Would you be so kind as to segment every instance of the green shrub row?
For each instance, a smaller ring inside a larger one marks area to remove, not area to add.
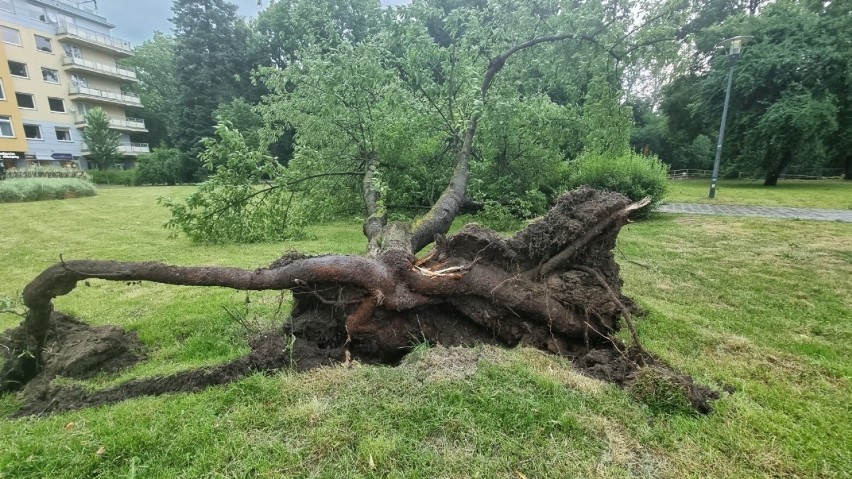
[[[8,179],[0,182],[0,203],[38,201],[94,196],[96,192],[94,185],[88,181],[76,178],[25,178],[21,179]]]
[[[100,185],[115,185],[132,186],[136,184],[136,170],[128,170],[108,169],[106,170],[88,170],[93,183]]]
[[[86,171],[74,168],[56,168],[37,166],[29,166],[31,167],[20,169],[10,169],[6,171],[6,179],[52,178],[75,178],[88,181],[91,179]]]

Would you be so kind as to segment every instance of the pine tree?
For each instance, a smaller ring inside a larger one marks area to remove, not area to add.
[[[119,141],[119,134],[110,128],[110,119],[106,112],[100,108],[95,108],[88,111],[86,115],[86,126],[83,132],[83,138],[90,152],[87,156],[87,159],[93,162],[100,171],[108,168],[116,162],[121,156],[118,151]]]
[[[226,102],[239,95],[240,88],[248,88],[251,65],[247,65],[245,54],[248,49],[250,34],[243,21],[237,15],[237,6],[225,0],[175,0],[173,5],[175,41],[175,60],[178,88],[176,101],[179,113],[174,130],[175,145],[186,154],[180,177],[185,180],[191,179],[198,174],[200,164],[197,159],[201,138],[213,135],[214,112],[220,103]]]

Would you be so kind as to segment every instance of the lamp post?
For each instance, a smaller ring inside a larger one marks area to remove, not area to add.
[[[709,199],[715,198],[717,184],[720,166],[722,148],[732,84],[734,67],[742,51],[743,45],[754,37],[748,36],[738,36],[723,41],[722,44],[729,48],[728,56],[730,65],[727,80],[727,86],[720,128],[716,150],[709,193]]]

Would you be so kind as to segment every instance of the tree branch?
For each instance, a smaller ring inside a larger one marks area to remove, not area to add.
[[[567,33],[537,37],[512,47],[491,60],[484,76],[480,91],[480,98],[482,105],[471,114],[469,120],[469,125],[465,134],[453,174],[447,187],[429,211],[421,218],[412,225],[411,250],[416,253],[431,243],[436,234],[445,234],[449,228],[459,211],[466,194],[466,189],[470,173],[469,162],[471,154],[473,140],[482,108],[487,100],[488,92],[495,77],[502,69],[509,58],[516,53],[540,44],[571,39],[576,39],[598,44],[593,36],[581,34]]]

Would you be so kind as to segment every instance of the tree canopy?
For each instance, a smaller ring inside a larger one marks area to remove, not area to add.
[[[850,27],[849,14],[841,14],[840,2],[819,3],[782,0],[726,18],[724,22],[706,27],[696,39],[706,53],[695,57],[692,73],[677,79],[666,90],[661,110],[667,122],[673,149],[688,150],[689,144],[705,136],[712,136],[720,118],[729,63],[723,50],[718,41],[738,35],[751,35],[754,40],[747,45],[735,67],[728,126],[723,154],[723,168],[730,174],[765,175],[767,185],[774,185],[782,173],[790,167],[818,169],[824,167],[849,168],[848,142],[841,139],[849,136],[849,87],[850,55],[848,31]],[[671,151],[672,160],[692,164],[687,155]]]

